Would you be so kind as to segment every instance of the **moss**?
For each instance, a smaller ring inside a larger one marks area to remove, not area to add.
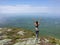
[[[7,38],[8,39],[12,39],[13,41],[12,40],[13,43],[21,41],[22,42],[24,40],[17,40],[20,39],[29,38],[35,36],[35,33],[33,31],[25,29],[19,28],[8,28],[6,31],[6,28],[4,32],[3,30],[3,35],[7,35],[6,39]],[[45,38],[49,40],[50,43],[55,44],[60,44],[60,43],[59,39],[55,39],[57,38],[47,36],[46,38],[44,35]],[[20,31],[24,31],[25,32],[24,35],[22,35],[16,34]],[[7,31],[8,29],[12,29],[12,31]],[[39,38],[40,38],[40,37],[39,36]]]
[[[35,34],[30,30],[28,30],[20,28],[12,28],[12,31],[7,32],[9,31],[4,32],[4,34],[7,35],[7,38],[12,39],[17,39],[22,38],[20,39],[25,38],[27,38],[35,36]],[[21,35],[19,35],[16,33],[20,31],[24,31],[25,32],[23,36]],[[9,27],[9,29],[10,29],[10,28]]]

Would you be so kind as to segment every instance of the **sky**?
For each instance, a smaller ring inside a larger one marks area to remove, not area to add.
[[[59,16],[60,12],[60,0],[0,0],[0,14],[26,14],[24,15],[29,14],[39,14],[43,13],[50,14],[56,14],[57,15],[58,14]]]

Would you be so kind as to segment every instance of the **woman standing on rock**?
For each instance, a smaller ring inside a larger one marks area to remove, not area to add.
[[[36,39],[38,39],[39,31],[38,26],[39,28],[39,22],[37,21],[35,21],[34,26],[35,24],[36,35]]]

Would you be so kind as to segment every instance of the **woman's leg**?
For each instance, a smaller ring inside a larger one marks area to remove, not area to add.
[[[38,40],[39,32],[39,31],[36,31],[36,37]]]

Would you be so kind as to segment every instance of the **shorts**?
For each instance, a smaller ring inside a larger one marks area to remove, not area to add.
[[[39,34],[39,31],[36,31],[36,34]]]

